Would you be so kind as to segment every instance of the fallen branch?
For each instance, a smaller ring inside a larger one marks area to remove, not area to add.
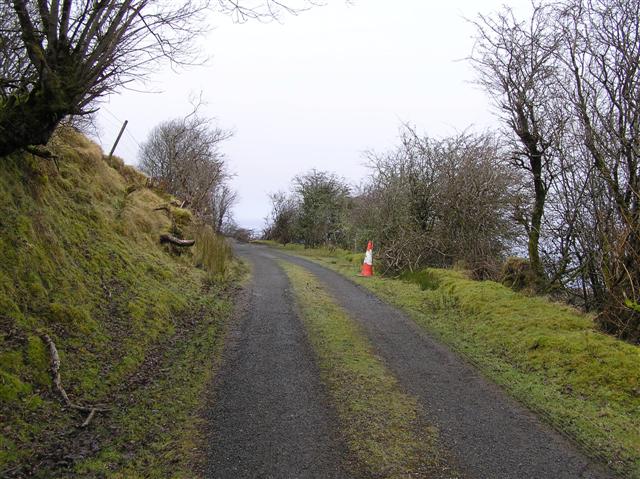
[[[170,234],[162,234],[160,237],[160,243],[170,243],[182,247],[189,247],[195,245],[195,240],[186,240],[177,238]]]
[[[86,428],[94,417],[97,410],[96,408],[93,408],[85,420],[81,425],[80,427],[82,428]]]
[[[80,427],[86,427],[94,417],[96,412],[106,412],[110,410],[107,408],[89,407],[76,404],[71,401],[62,384],[60,372],[60,367],[61,363],[58,351],[56,346],[52,339],[46,334],[42,334],[41,337],[49,349],[52,379],[55,387],[58,393],[67,407],[85,412],[89,412],[89,415]]]
[[[60,360],[58,352],[55,344],[47,334],[43,334],[42,338],[49,349],[50,355],[51,372],[54,385],[66,404],[70,404],[70,400],[67,394],[62,385],[61,381],[61,377],[59,372],[60,366]]]

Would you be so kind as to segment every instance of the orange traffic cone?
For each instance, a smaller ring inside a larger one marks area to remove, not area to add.
[[[372,253],[373,245],[372,241],[368,241],[367,249],[364,260],[362,266],[360,276],[373,276]]]

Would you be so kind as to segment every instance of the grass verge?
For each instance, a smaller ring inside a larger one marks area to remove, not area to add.
[[[228,316],[236,270],[219,238],[207,238],[208,231],[196,229],[189,211],[174,206],[176,202],[162,192],[148,188],[146,177],[116,158],[107,159],[98,146],[71,129],[58,130],[50,148],[59,158],[58,164],[20,152],[0,160],[0,477],[187,477],[193,449],[188,435],[204,383],[211,373],[212,352],[221,344],[221,331]],[[87,415],[64,407],[51,381],[49,353],[41,338],[44,333],[53,339],[60,354],[62,383],[73,402],[85,405],[106,405],[111,411],[97,414],[87,429],[79,427]],[[195,253],[159,243],[160,234],[169,232],[177,236],[198,234],[199,250]]]
[[[495,282],[470,281],[461,271],[432,269],[406,276],[404,280],[380,277],[362,278],[355,276],[363,256],[341,252],[305,250],[292,245],[287,250],[309,258],[343,274],[388,302],[406,311],[421,327],[451,346],[522,403],[536,412],[557,429],[572,438],[590,455],[607,463],[622,476],[640,478],[640,348],[598,332],[594,326],[593,317],[540,297],[525,296]]]
[[[368,341],[356,325],[322,288],[319,282],[307,270],[282,261],[281,265],[289,276],[313,348],[317,356],[323,381],[327,384],[331,399],[336,409],[342,433],[352,459],[351,465],[354,473],[363,477],[396,478],[421,477],[455,477],[454,471],[449,470],[438,447],[436,430],[423,424],[419,406],[416,399],[402,391],[397,381],[380,360],[376,358]]]
[[[188,318],[191,327],[185,327],[182,333],[172,338],[171,347],[166,349],[163,354],[146,364],[153,376],[134,388],[123,390],[117,399],[119,406],[110,421],[103,421],[95,426],[92,437],[101,439],[100,449],[95,455],[77,462],[67,474],[71,477],[111,477],[115,479],[159,478],[189,479],[195,477],[194,468],[198,469],[203,445],[200,408],[203,403],[206,385],[210,383],[215,370],[213,358],[217,358],[221,352],[225,320],[229,316],[232,304],[230,300],[222,301],[209,293],[199,304],[196,314]]]

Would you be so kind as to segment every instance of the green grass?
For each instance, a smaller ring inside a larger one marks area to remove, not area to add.
[[[159,235],[179,228],[187,237],[195,234],[188,211],[172,207],[167,211],[153,209],[167,204],[168,196],[145,187],[146,177],[114,157],[109,164],[98,147],[81,135],[69,130],[59,132],[50,148],[59,156],[59,171],[53,163],[21,153],[0,159],[0,423],[0,473],[42,461],[40,477],[58,477],[62,474],[46,468],[57,461],[56,451],[69,445],[67,454],[80,457],[71,468],[82,465],[85,477],[116,476],[126,462],[129,471],[143,463],[164,465],[165,472],[143,477],[167,477],[166,471],[187,470],[187,456],[165,461],[163,454],[152,454],[144,445],[173,438],[186,427],[201,386],[211,374],[207,368],[200,368],[198,361],[209,361],[213,346],[217,347],[230,302],[221,289],[221,283],[203,268],[193,267],[196,259],[190,250],[177,254],[168,246],[159,245]],[[76,430],[84,415],[63,408],[51,384],[48,352],[39,336],[49,334],[60,352],[62,381],[71,399],[76,403],[109,405],[113,412],[98,415],[87,433]],[[103,448],[100,453],[85,448],[86,436]],[[189,354],[192,338],[210,338]],[[159,427],[157,414],[177,418]],[[119,440],[135,433],[136,447]],[[196,365],[192,371],[181,358],[190,356]],[[165,398],[179,398],[175,404]],[[60,446],[61,433],[66,438]]]
[[[194,477],[193,466],[198,465],[202,459],[204,442],[201,436],[204,426],[200,411],[206,391],[205,387],[211,382],[214,371],[214,357],[219,357],[222,345],[223,320],[230,312],[231,302],[223,302],[210,298],[201,305],[201,313],[193,318],[198,326],[180,338],[162,359],[158,366],[152,382],[135,390],[125,401],[127,406],[115,412],[111,427],[116,423],[119,433],[103,443],[103,449],[96,455],[75,465],[68,477],[94,477],[106,474],[114,478],[128,479],[139,478],[163,478],[190,479]]]
[[[397,478],[445,476],[455,477],[455,472],[448,470],[437,443],[437,430],[424,424],[417,399],[402,391],[397,381],[384,365],[375,355],[370,344],[358,327],[322,288],[318,281],[312,275],[302,268],[283,262],[282,266],[288,274],[301,311],[311,344],[317,356],[322,378],[327,386],[338,416],[340,432],[344,437],[349,452],[353,460],[354,473],[362,477]]]
[[[640,348],[598,332],[591,316],[544,298],[523,295],[497,283],[472,281],[459,271],[434,269],[405,276],[406,280],[379,277],[363,278],[355,276],[360,264],[352,262],[342,253],[332,256],[324,250],[316,254],[311,250],[302,251],[291,249],[349,277],[388,302],[405,310],[418,324],[466,357],[489,377],[559,430],[573,438],[587,453],[608,463],[614,470],[631,477],[640,477]]]
[[[361,265],[365,255],[365,249],[360,253],[355,253],[339,248],[329,248],[325,247],[315,248],[305,248],[304,245],[291,243],[283,245],[274,241],[266,240],[257,240],[252,242],[254,243],[274,247],[300,255],[315,258],[323,258],[327,259],[334,264],[337,264],[338,260],[345,262]]]

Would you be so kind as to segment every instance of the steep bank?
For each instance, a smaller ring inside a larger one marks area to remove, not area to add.
[[[211,264],[210,251],[181,252],[159,243],[160,234],[168,232],[205,237],[204,245],[217,240],[193,225],[189,211],[171,206],[169,197],[146,187],[146,177],[114,158],[109,164],[98,146],[73,130],[60,130],[50,148],[58,157],[58,164],[25,153],[0,159],[0,417],[0,475],[50,477],[82,472],[86,476],[136,477],[144,469],[147,478],[168,463],[177,478],[188,460],[183,453],[196,447],[188,435],[196,428],[192,421],[203,386],[211,374],[211,357],[219,347],[221,330],[230,310],[230,279],[210,273],[193,264]],[[43,339],[46,334],[54,341],[60,356],[62,383],[73,403],[110,409],[97,414],[88,427],[78,428],[88,414],[65,406],[51,381],[50,352]],[[217,260],[228,261],[220,254]]]

